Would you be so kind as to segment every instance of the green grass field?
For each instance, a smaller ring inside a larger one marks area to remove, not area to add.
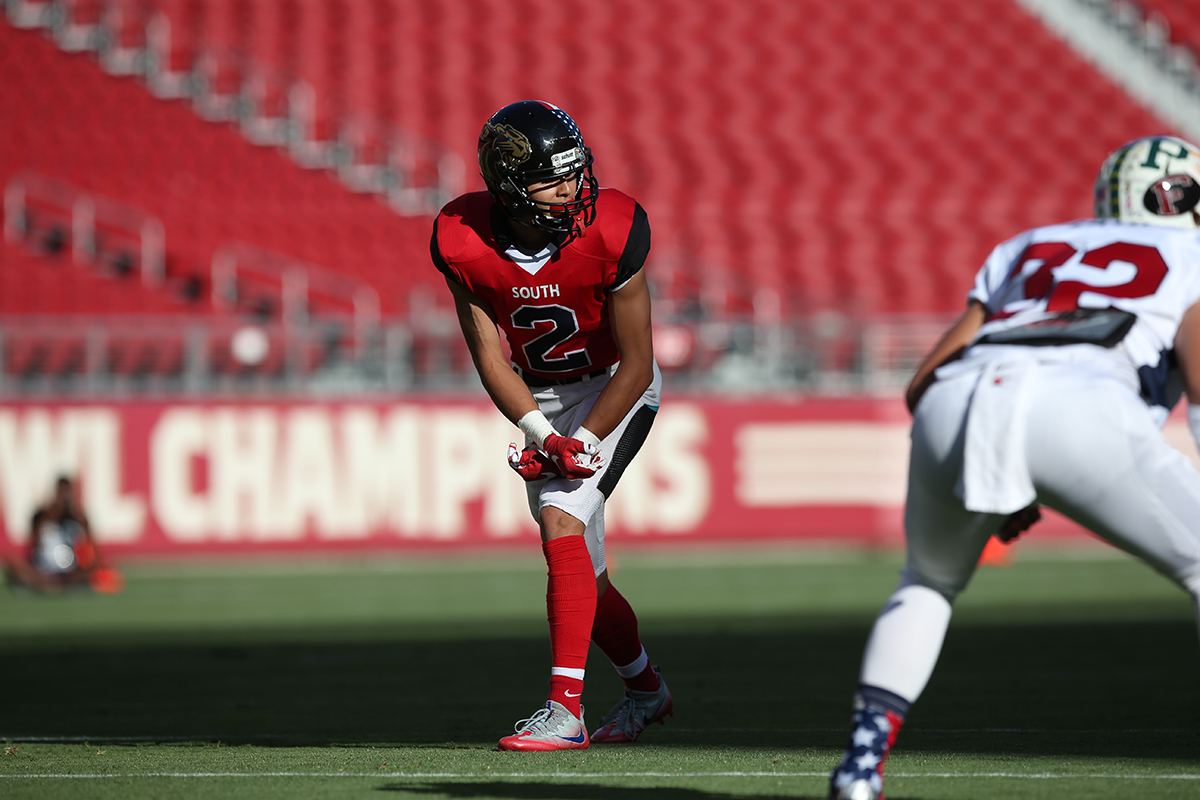
[[[553,754],[500,753],[494,742],[543,701],[549,667],[541,554],[533,543],[526,556],[498,555],[455,561],[394,557],[335,562],[126,565],[127,590],[117,596],[0,594],[0,740],[0,798],[534,798],[721,800],[775,796],[824,798],[827,773],[842,751],[862,645],[875,613],[894,586],[900,554],[797,550],[618,553],[613,580],[639,611],[644,641],[676,695],[676,715],[635,744]],[[1200,649],[1187,595],[1136,561],[1104,548],[1055,552],[1022,545],[1012,566],[984,568],[959,603],[938,671],[909,719],[888,767],[887,798],[1192,798],[1200,796]],[[619,680],[598,652],[593,652],[585,702],[593,724],[620,695]]]

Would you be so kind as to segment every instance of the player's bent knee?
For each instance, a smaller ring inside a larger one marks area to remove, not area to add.
[[[540,524],[543,541],[548,541],[565,536],[574,535],[584,536],[585,524],[574,516],[562,509],[552,506],[545,506],[541,509]]]
[[[955,588],[934,580],[921,574],[910,565],[904,568],[901,580],[895,592],[898,592],[910,586],[919,586],[932,590],[942,596],[946,601],[952,605],[961,591],[962,587]]]

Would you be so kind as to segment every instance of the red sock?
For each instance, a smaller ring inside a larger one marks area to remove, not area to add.
[[[543,550],[548,566],[547,610],[550,632],[552,664],[549,699],[560,703],[578,718],[581,714],[581,700],[589,643],[589,633],[596,610],[596,586],[594,568],[583,536],[568,535],[543,543]]]
[[[640,640],[636,615],[627,601],[610,583],[605,593],[598,600],[591,638],[620,672],[626,687],[639,691],[653,691],[659,688],[659,680],[648,660],[633,675],[625,675],[644,658],[644,649]]]

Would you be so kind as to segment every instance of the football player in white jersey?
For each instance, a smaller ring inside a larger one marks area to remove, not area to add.
[[[1035,228],[997,246],[979,271],[965,311],[918,368],[905,397],[914,415],[905,524],[908,557],[899,585],[878,616],[864,651],[848,749],[831,775],[830,797],[836,800],[878,800],[882,795],[883,766],[907,711],[926,686],[940,652],[954,600],[966,586],[990,537],[1011,538],[1037,519],[1038,504],[1049,506],[1138,557],[1200,599],[1200,471],[1161,437],[1159,429],[1182,392],[1188,397],[1188,422],[1200,445],[1200,147],[1168,135],[1130,141],[1106,158],[1095,183],[1095,219]]]

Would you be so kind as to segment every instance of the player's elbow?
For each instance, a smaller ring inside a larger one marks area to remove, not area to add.
[[[617,369],[624,374],[622,375],[634,385],[638,392],[643,392],[653,383],[654,375],[653,359],[635,359],[631,361],[622,359]]]

